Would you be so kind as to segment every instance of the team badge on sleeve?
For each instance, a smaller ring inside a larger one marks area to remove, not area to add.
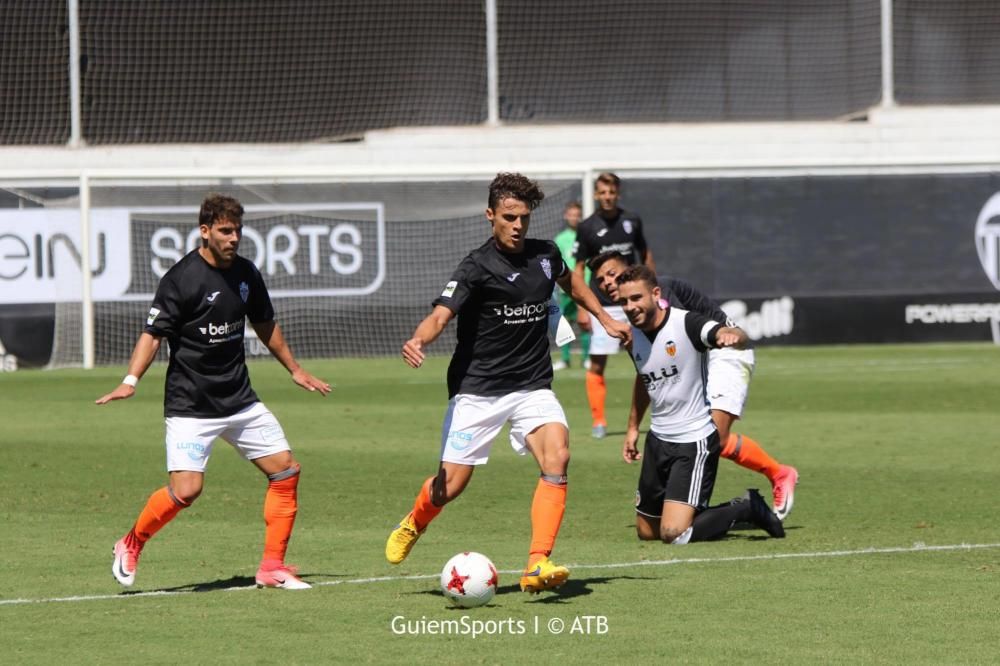
[[[149,311],[147,319],[147,325],[149,326],[153,325],[154,321],[161,311],[157,308],[153,307]]]
[[[457,287],[457,281],[452,280],[448,282],[445,287],[441,294],[441,297],[446,298],[451,298],[454,294]]]
[[[540,261],[541,267],[544,273],[548,279],[552,279],[552,274],[551,263],[548,258],[542,258]]]
[[[249,294],[249,285],[245,282],[240,282],[239,286],[239,290],[242,301],[246,304]]]

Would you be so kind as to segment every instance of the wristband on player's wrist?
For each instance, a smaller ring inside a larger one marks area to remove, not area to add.
[[[129,374],[123,378],[121,383],[126,384],[134,388],[137,386],[139,379],[134,375]]]

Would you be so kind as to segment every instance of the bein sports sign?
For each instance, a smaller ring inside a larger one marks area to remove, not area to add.
[[[44,209],[0,210],[0,304],[78,302],[82,300],[82,268],[79,210]],[[125,209],[94,209],[90,215],[91,233],[89,265],[92,281],[92,291],[95,300],[116,300],[129,288],[129,216]]]
[[[240,254],[254,262],[261,271],[273,297],[342,296],[371,294],[379,289],[385,277],[385,239],[384,208],[381,203],[311,204],[295,206],[246,206]],[[90,214],[92,295],[95,301],[150,301],[161,276],[184,255],[200,245],[196,207],[166,208],[92,209]],[[0,211],[0,304],[27,303],[80,302],[82,295],[80,213],[75,210],[34,210]]]

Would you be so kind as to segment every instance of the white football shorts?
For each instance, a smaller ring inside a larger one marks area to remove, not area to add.
[[[441,461],[467,465],[481,465],[487,463],[493,441],[506,423],[510,422],[510,445],[519,456],[527,453],[525,438],[537,428],[548,423],[560,423],[568,428],[566,417],[560,403],[553,392],[547,388],[529,391],[520,391],[501,396],[479,396],[467,394],[457,394],[449,401],[442,428]]]
[[[707,390],[711,409],[724,411],[740,417],[746,402],[755,363],[754,350],[712,349],[708,353]]]
[[[603,355],[612,355],[618,353],[620,346],[619,340],[609,335],[605,329],[595,317],[590,317],[592,331],[589,352],[590,354]],[[629,320],[620,306],[609,306],[604,309],[613,319],[628,324]]]
[[[211,454],[214,440],[220,437],[229,443],[247,460],[252,460],[291,449],[281,426],[274,415],[259,401],[236,414],[220,418],[166,417],[166,445],[167,471],[189,471],[204,472]]]

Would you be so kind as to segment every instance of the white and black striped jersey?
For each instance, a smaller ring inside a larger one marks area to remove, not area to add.
[[[707,437],[715,429],[706,392],[706,368],[703,354],[715,345],[715,336],[721,324],[704,315],[677,308],[669,307],[662,325],[652,333],[647,333],[633,326],[631,356],[638,374],[650,397],[651,431],[660,439],[671,442],[693,442]]]

